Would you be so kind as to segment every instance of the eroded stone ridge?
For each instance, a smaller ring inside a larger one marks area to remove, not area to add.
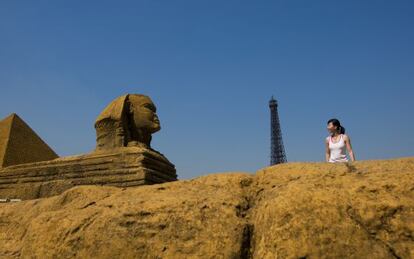
[[[75,187],[57,196],[36,200],[0,204],[0,257],[13,258],[220,258],[414,258],[414,158],[377,161],[361,161],[341,164],[319,163],[288,163],[265,168],[255,174],[239,173],[213,174],[193,179],[127,189],[103,186],[85,186]]]

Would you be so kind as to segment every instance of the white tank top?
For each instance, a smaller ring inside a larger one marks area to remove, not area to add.
[[[341,134],[340,137],[339,141],[335,143],[333,141],[332,143],[332,138],[331,136],[327,137],[327,139],[329,142],[330,155],[329,162],[333,163],[338,162],[348,162],[348,159],[346,155],[346,147],[345,142],[343,138],[343,134]]]

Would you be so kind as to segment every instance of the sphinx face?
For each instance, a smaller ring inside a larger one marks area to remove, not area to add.
[[[155,106],[149,97],[141,95],[135,95],[131,94],[128,99],[130,104],[131,122],[135,129],[146,132],[150,133],[154,133],[160,130],[160,122],[156,113],[156,108]]]

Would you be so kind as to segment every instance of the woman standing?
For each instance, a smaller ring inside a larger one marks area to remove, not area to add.
[[[335,119],[330,119],[327,124],[327,128],[330,134],[326,139],[325,144],[326,142],[326,161],[331,163],[342,162],[347,162],[349,161],[346,155],[346,150],[348,151],[351,161],[355,161],[355,156],[352,149],[351,144],[350,138],[345,133],[345,128],[341,126],[339,120]]]

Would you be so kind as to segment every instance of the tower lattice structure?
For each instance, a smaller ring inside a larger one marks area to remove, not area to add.
[[[287,160],[283,143],[281,130],[278,112],[278,104],[276,100],[275,100],[272,95],[271,101],[270,99],[269,104],[271,119],[271,146],[270,161],[270,165],[273,165],[287,162]]]

